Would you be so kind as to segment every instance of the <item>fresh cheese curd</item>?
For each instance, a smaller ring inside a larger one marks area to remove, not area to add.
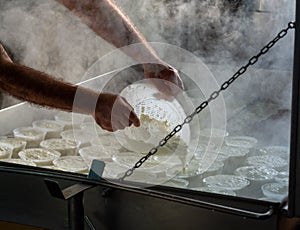
[[[26,148],[31,148],[38,147],[40,143],[40,142],[44,140],[46,134],[45,132],[33,127],[20,127],[22,128],[17,128],[13,130],[14,137],[21,139],[26,141]]]
[[[88,167],[84,161],[80,156],[63,156],[65,157],[61,157],[53,161],[53,163],[57,168],[57,169],[70,172],[81,173],[85,173],[88,171]]]
[[[51,138],[53,139],[49,139],[42,141],[39,146],[43,148],[55,150],[61,153],[62,156],[65,156],[76,155],[77,151],[77,146],[76,142],[68,140],[56,138]]]
[[[149,151],[152,147],[156,146],[163,137],[167,135],[170,129],[166,122],[157,120],[149,117],[148,115],[142,114],[140,118],[140,123],[141,123],[140,127],[133,127],[135,126],[128,127],[123,130],[116,132],[116,136],[122,145],[127,149],[131,151],[136,152],[144,153]]]
[[[46,132],[45,140],[46,139],[52,138],[56,138],[60,137],[60,131],[61,133],[64,127],[62,124],[56,121],[52,120],[48,120],[44,119],[46,120],[41,120],[35,121],[32,123],[33,127],[37,128],[45,132]]]
[[[52,165],[52,164],[54,160],[59,158],[61,155],[60,153],[54,150],[49,149],[35,148],[29,148],[31,149],[26,149],[19,152],[19,154],[20,158],[26,161],[34,162],[36,165],[41,166],[48,165]]]
[[[141,124],[141,126],[137,128],[135,127],[131,127],[126,129],[125,132],[126,136],[127,136],[135,140],[149,143],[153,144],[157,144],[163,136],[167,135],[170,129],[166,122],[164,121],[159,121],[148,116],[144,114],[142,114],[140,118]]]
[[[25,141],[21,139],[15,138],[10,138],[2,137],[4,138],[0,138],[0,145],[3,144],[9,144],[11,146],[12,150],[12,154],[11,158],[18,158],[18,152],[19,152],[25,148],[26,146],[26,141]]]
[[[133,127],[135,126],[128,127],[123,131],[116,132],[116,136],[120,143],[127,149],[134,152],[141,153],[148,153],[152,148],[157,146],[162,139],[163,138],[168,135],[171,129],[170,128],[166,121],[160,121],[154,118],[149,117],[148,115],[142,114],[140,118],[141,126],[139,127]],[[170,138],[163,148],[159,148],[157,153],[152,158],[161,158],[158,160],[169,160],[175,156],[173,161],[178,161],[178,159],[184,162],[189,161],[188,156],[188,147],[184,140],[179,136],[174,136]],[[193,152],[189,155],[192,156]]]

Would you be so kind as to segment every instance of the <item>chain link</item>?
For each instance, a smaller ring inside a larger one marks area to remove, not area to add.
[[[148,154],[144,156],[138,161],[136,163],[133,167],[127,170],[124,174],[119,180],[122,181],[126,178],[132,175],[135,169],[139,168],[148,158],[156,153],[160,147],[164,146],[168,141],[171,138],[176,134],[181,131],[183,125],[190,123],[193,120],[194,116],[198,114],[207,107],[210,102],[214,100],[219,96],[221,92],[227,89],[233,82],[247,71],[248,67],[254,65],[262,55],[266,54],[279,40],[286,36],[289,30],[295,28],[295,22],[289,22],[288,27],[280,31],[274,39],[269,42],[266,46],[262,48],[258,54],[250,58],[247,64],[243,66],[230,78],[221,85],[220,89],[213,92],[207,100],[202,102],[195,110],[192,114],[189,115],[185,118],[183,123],[178,125],[165,137],[161,140],[157,146],[152,148],[148,153]]]

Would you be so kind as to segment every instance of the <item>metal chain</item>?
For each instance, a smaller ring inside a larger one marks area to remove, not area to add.
[[[137,161],[133,167],[127,170],[124,174],[119,180],[122,181],[126,178],[132,175],[135,169],[139,168],[145,161],[157,152],[159,148],[165,145],[168,141],[171,138],[180,131],[184,125],[190,123],[193,119],[195,115],[199,114],[202,110],[206,108],[211,101],[215,100],[219,96],[221,92],[227,89],[233,82],[247,71],[248,67],[254,65],[262,55],[266,54],[279,40],[286,36],[287,32],[291,29],[295,29],[295,22],[289,22],[288,27],[280,31],[274,39],[270,41],[267,45],[262,48],[258,54],[250,58],[247,64],[243,66],[230,78],[222,84],[219,90],[212,92],[209,98],[201,103],[195,110],[195,111],[186,117],[182,123],[177,125],[171,132],[160,141],[158,145],[150,150],[147,155],[143,156],[140,160]]]

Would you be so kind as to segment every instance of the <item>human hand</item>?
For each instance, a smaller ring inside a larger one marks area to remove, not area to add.
[[[126,99],[120,96],[113,94],[108,94],[104,93],[99,96],[96,107],[94,117],[96,122],[104,129],[112,132],[118,130],[123,129],[132,125],[136,126],[140,126],[140,122],[138,118],[133,109],[126,100]]]
[[[182,81],[177,70],[171,66],[166,64],[158,64],[155,63],[151,64],[145,64],[144,67],[144,74],[146,78],[150,80],[151,83],[155,85],[155,86],[166,98],[167,99],[171,99],[171,98],[184,90],[183,82]],[[161,81],[155,80],[156,79],[161,79]]]

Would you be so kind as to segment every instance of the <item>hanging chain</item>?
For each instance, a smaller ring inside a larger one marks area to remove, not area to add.
[[[254,65],[262,55],[266,54],[279,40],[286,36],[287,32],[291,29],[295,29],[295,22],[289,22],[288,27],[279,32],[276,37],[272,40],[265,46],[262,48],[258,54],[250,58],[247,64],[243,66],[230,78],[222,84],[219,90],[212,92],[209,98],[201,103],[195,110],[195,111],[186,117],[182,123],[178,125],[166,136],[160,141],[158,145],[150,150],[147,155],[143,156],[140,160],[137,161],[133,167],[127,170],[124,174],[119,180],[122,181],[126,178],[132,175],[135,169],[139,168],[145,161],[157,152],[159,148],[165,145],[168,141],[171,138],[180,131],[184,125],[190,123],[193,119],[195,115],[199,114],[202,110],[206,108],[211,101],[215,100],[219,96],[221,92],[227,89],[233,82],[247,71],[248,67]]]

